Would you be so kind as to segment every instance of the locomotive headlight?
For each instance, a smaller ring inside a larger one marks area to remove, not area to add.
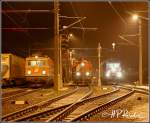
[[[76,76],[80,76],[82,74],[80,72],[76,72]]]
[[[88,76],[91,74],[88,72],[86,72],[85,75]]]
[[[118,78],[122,78],[122,72],[117,72],[116,75]]]
[[[31,70],[28,70],[27,73],[29,76],[31,74]]]
[[[110,72],[108,72],[110,71],[106,72],[105,76],[109,78],[110,76]]]
[[[43,69],[42,74],[46,74],[46,71],[44,70]]]

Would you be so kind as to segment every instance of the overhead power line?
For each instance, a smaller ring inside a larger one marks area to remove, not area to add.
[[[120,38],[125,41],[129,44],[137,47],[137,45],[131,41],[120,35],[119,34],[119,38]]]
[[[1,29],[5,30],[46,30],[50,28],[41,28],[43,27],[37,28],[39,27],[35,28],[32,27],[26,28],[23,27],[19,28],[8,27],[4,28]]]
[[[60,18],[73,19],[80,19],[84,17],[73,17],[63,16],[59,16]]]
[[[120,14],[114,6],[113,6],[111,1],[109,0],[108,1],[109,4],[115,12],[117,14],[124,24],[127,24],[125,20]]]
[[[70,4],[73,10],[75,16],[78,16],[78,14],[75,8],[74,7],[72,2],[70,2]],[[84,42],[85,34],[85,30],[83,29],[82,35],[82,39]],[[84,28],[84,24],[83,26],[82,22],[80,22],[80,25],[82,28]]]
[[[30,9],[26,10],[1,10],[0,12],[5,13],[46,13],[53,12],[53,10],[33,10]]]

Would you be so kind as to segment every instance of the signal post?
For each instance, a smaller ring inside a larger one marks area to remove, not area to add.
[[[98,68],[99,66],[98,71],[98,87],[100,87],[100,89],[102,85],[101,84],[101,46],[99,42],[98,45]]]

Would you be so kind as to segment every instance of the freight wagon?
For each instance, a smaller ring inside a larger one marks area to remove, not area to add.
[[[25,59],[21,57],[11,54],[1,54],[1,78],[2,78],[1,82],[2,86],[15,85],[20,85],[25,83],[25,79],[24,75],[25,71]]]

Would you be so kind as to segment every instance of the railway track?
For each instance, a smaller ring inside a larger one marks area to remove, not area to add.
[[[19,89],[15,91],[6,92],[2,92],[2,96],[3,98],[11,96],[21,92],[26,89]]]
[[[88,120],[95,115],[100,112],[107,109],[112,106],[123,100],[127,98],[136,92],[134,91],[136,90],[132,90],[128,92],[128,93],[113,99],[109,101],[97,106],[92,108],[93,109],[90,109],[83,113],[78,116],[76,116],[70,119],[69,121],[73,122],[78,121],[87,121]]]
[[[100,97],[95,96],[98,97],[93,99],[93,98],[88,99],[91,101],[89,101],[85,103],[85,102],[81,104],[82,103],[78,103],[74,104],[74,108],[70,106],[70,109],[64,111],[64,115],[63,113],[59,113],[61,114],[55,116],[52,118],[47,120],[47,122],[52,121],[60,121],[71,122],[72,120],[73,119],[79,116],[84,112],[85,112],[89,109],[93,109],[92,108],[97,106],[98,105],[103,104],[103,103],[112,99],[116,96],[117,97],[119,95],[123,95],[121,94],[125,91],[126,93],[126,90],[122,90],[118,89],[120,90],[114,91],[117,93],[112,92],[107,94],[104,96],[98,96]]]
[[[35,113],[28,116],[26,116],[22,118],[17,119],[14,121],[48,121],[59,120],[65,117],[78,107],[81,107],[79,106],[89,103],[87,102],[91,102],[91,103],[95,100],[97,100],[106,96],[110,95],[119,91],[119,89],[116,89],[112,91],[101,95],[92,97],[85,99],[89,94],[88,94],[83,97],[82,97],[78,100],[76,102],[64,105],[54,108],[50,109],[40,112]]]
[[[56,102],[60,102],[59,101],[64,99],[73,95],[76,96],[74,95],[75,93],[77,97],[78,97],[82,90],[81,88],[77,88],[73,90],[72,91],[67,93],[60,96],[58,96],[56,97],[42,102],[31,106],[21,110],[11,113],[2,117],[2,120],[5,121],[16,121],[14,120],[22,117],[23,117],[27,115],[34,114],[32,113],[38,112],[44,110],[48,108],[52,108]]]
[[[37,107],[43,110],[37,110],[33,112],[28,111],[27,115],[25,112],[25,117],[23,112],[21,112],[19,113],[19,111],[17,117],[8,116],[6,120],[6,117],[3,117],[2,120],[9,121],[43,121],[47,122],[54,121],[64,121],[68,122],[82,120],[80,121],[88,120],[89,117],[92,116],[100,111],[104,110],[122,100],[128,97],[134,93],[135,91],[134,89],[124,88],[125,89],[129,91],[125,93],[127,94],[124,94],[118,97],[119,94],[117,93],[120,93],[120,89],[117,89],[102,95],[94,96],[95,97],[86,98],[91,94],[87,94],[76,100],[71,103],[64,103],[62,100],[66,100],[65,98],[63,99],[58,101],[59,103],[56,103],[56,102],[51,105],[49,104],[47,104],[46,108],[43,109],[43,106],[45,107],[44,105],[39,107]],[[117,98],[113,99],[115,94]],[[22,114],[22,116],[20,116],[20,113]],[[112,98],[109,97],[112,96]],[[61,101],[63,103],[60,103]],[[80,91],[79,93],[81,93]],[[109,99],[106,99],[107,98]],[[93,112],[95,113],[92,113]]]
[[[35,92],[41,90],[39,89],[33,89],[35,90],[29,89],[22,89],[17,91],[11,92],[7,92],[11,95],[9,96],[3,97],[2,99],[2,103],[6,103],[5,102],[16,98],[27,94]],[[7,95],[8,95],[8,94],[7,93]]]
[[[123,85],[118,85],[118,87],[131,90],[132,89],[134,89],[136,93],[140,93],[144,94],[149,95],[149,90],[147,89],[135,87],[134,86],[132,87],[127,86]]]

